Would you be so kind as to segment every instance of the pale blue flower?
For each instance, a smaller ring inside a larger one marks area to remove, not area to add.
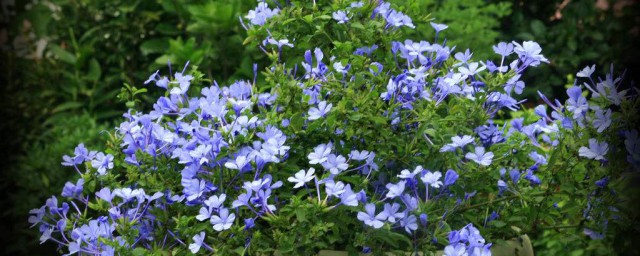
[[[405,231],[410,234],[418,228],[417,220],[416,216],[407,212],[405,212],[405,217],[401,219],[400,220],[400,224],[403,228],[404,226]]]
[[[349,21],[350,18],[348,16],[349,12],[348,11],[338,10],[332,14],[333,19],[339,22],[337,23],[339,24],[343,24]]]
[[[404,212],[399,212],[400,206],[397,202],[392,204],[386,203],[384,206],[383,212],[386,217],[387,217],[386,220],[392,223],[394,223],[399,219],[403,218],[404,216]]]
[[[188,246],[190,251],[195,254],[196,253],[199,251],[202,245],[205,238],[205,233],[204,231],[193,236],[193,243],[189,244],[189,246]]]
[[[232,225],[235,219],[235,214],[233,213],[229,214],[229,213],[228,209],[224,208],[222,208],[219,213],[219,215],[213,215],[211,218],[211,224],[213,225],[213,229],[217,231],[227,230],[227,229],[231,228]]]
[[[105,175],[107,169],[112,169],[114,166],[113,162],[114,158],[114,156],[110,154],[105,155],[104,153],[100,152],[98,152],[94,160],[91,161],[92,168],[96,168],[99,175]]]
[[[576,74],[577,77],[589,78],[594,73],[595,69],[595,64],[591,66],[592,67],[587,66]]]
[[[421,178],[421,179],[425,185],[429,186],[430,185],[431,187],[438,188],[443,184],[441,180],[440,182],[440,179],[442,176],[441,172],[438,171],[434,172],[427,171]]]
[[[322,101],[318,103],[318,107],[312,107],[308,112],[309,116],[308,117],[309,120],[315,120],[319,119],[323,117],[330,111],[332,107],[332,103],[327,104],[327,102],[326,101]]]
[[[468,135],[463,135],[462,137],[458,136],[451,137],[452,143],[447,144],[440,149],[440,152],[444,152],[455,151],[455,149],[459,147],[461,148],[468,144],[473,142],[473,137],[472,137]]]
[[[475,151],[474,153],[468,152],[465,156],[465,158],[473,161],[481,165],[486,166],[490,165],[494,156],[495,155],[491,152],[485,152],[485,148],[480,146],[479,147],[475,147]]]
[[[305,170],[301,170],[294,175],[294,177],[290,177],[287,179],[289,182],[296,183],[293,188],[297,188],[301,187],[306,183],[314,179],[315,177],[314,173],[316,169],[312,168],[310,168],[305,173]]]
[[[321,144],[315,147],[314,148],[314,152],[312,152],[307,156],[309,160],[309,164],[319,164],[324,163],[327,159],[330,153],[332,148],[332,143],[327,143],[329,144]]]
[[[506,57],[511,54],[513,53],[513,48],[514,50],[513,44],[509,43],[501,42],[497,44],[499,45],[495,45],[492,47],[495,53],[501,55],[502,57]]]
[[[515,42],[511,42],[515,45],[514,51],[519,57],[523,62],[527,63],[532,66],[538,66],[542,62],[549,62],[541,53],[542,50],[539,44],[533,41],[524,41],[522,45],[514,41]]]
[[[483,67],[478,68],[479,64],[478,62],[473,62],[469,64],[467,65],[469,66],[462,66],[458,68],[458,72],[466,76],[473,76],[478,73],[486,69],[486,66],[481,66]]]
[[[611,109],[606,109],[606,111],[605,111],[601,109],[597,109],[595,113],[595,118],[594,118],[592,123],[594,128],[596,128],[598,133],[602,132],[611,125],[612,121],[611,119],[612,115],[612,113]]]
[[[391,183],[386,185],[386,188],[389,190],[386,195],[387,198],[394,198],[400,196],[404,192],[405,188],[406,181],[402,180],[396,184],[391,184]]]
[[[340,155],[337,155],[331,154],[327,157],[327,161],[325,161],[322,165],[325,169],[326,170],[330,171],[332,174],[336,175],[343,171],[348,169],[348,165],[346,162],[346,158]]]
[[[466,246],[463,244],[457,244],[453,245],[449,245],[445,247],[444,252],[444,256],[467,256],[468,254],[466,250]]]
[[[335,182],[332,180],[327,180],[324,184],[327,195],[337,197],[341,195],[341,194],[345,192],[345,185],[342,181]]]
[[[350,184],[347,184],[344,189],[344,192],[340,194],[340,196],[341,204],[349,206],[358,206],[358,194],[353,192],[351,188]]]
[[[373,227],[377,229],[383,226],[384,225],[383,221],[387,218],[386,213],[382,212],[376,215],[375,211],[376,213],[375,205],[370,203],[366,205],[365,206],[365,211],[367,212],[358,212],[357,216],[358,220],[362,221],[367,225]]]
[[[431,26],[436,30],[436,33],[440,33],[439,32],[444,30],[448,28],[448,26],[444,24],[440,24],[432,22],[430,22]]]
[[[605,155],[607,154],[608,150],[608,143],[606,142],[598,142],[596,139],[592,138],[588,140],[589,144],[589,147],[587,147],[583,146],[579,148],[579,156],[585,157],[590,159],[599,160],[606,160]]]

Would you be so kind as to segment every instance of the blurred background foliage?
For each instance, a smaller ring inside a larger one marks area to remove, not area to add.
[[[0,235],[6,243],[1,250],[6,254],[47,255],[54,249],[39,245],[35,230],[29,230],[27,223],[28,210],[40,206],[50,194],[59,194],[65,182],[75,175],[75,170],[60,166],[62,156],[72,153],[74,146],[82,142],[92,149],[100,150],[101,131],[113,127],[126,107],[117,97],[126,84],[141,88],[149,75],[159,69],[165,74],[181,70],[185,62],[198,67],[206,76],[223,84],[239,79],[253,78],[252,63],[265,67],[268,60],[259,49],[244,47],[242,43],[247,35],[239,19],[258,4],[255,0],[112,0],[108,1],[86,0],[3,0],[0,7],[2,11],[0,37],[1,56],[3,65],[0,109],[3,119],[0,123],[3,159],[0,164],[5,176],[0,182],[3,220]],[[529,85],[524,97],[536,100],[536,89],[558,98],[564,97],[565,84],[573,82],[572,75],[585,66],[595,64],[601,69],[613,62],[616,67],[630,67],[628,74],[638,74],[637,46],[640,29],[637,15],[639,4],[629,0],[543,0],[534,2],[499,0],[392,0],[393,4],[418,21],[412,39],[433,39],[434,33],[428,22],[444,23],[450,27],[442,35],[447,38],[447,45],[457,45],[457,52],[472,48],[475,60],[496,59],[491,46],[500,41],[534,40],[540,43],[544,54],[552,63],[528,71],[524,80]],[[542,232],[535,244],[537,250],[547,255],[590,255],[598,252],[585,246],[583,236],[574,232],[572,238],[583,242],[559,243],[558,238]],[[150,89],[138,107],[149,109],[153,99],[161,90]]]

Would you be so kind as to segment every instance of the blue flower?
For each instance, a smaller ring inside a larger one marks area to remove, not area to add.
[[[465,76],[465,77],[469,76],[473,76],[478,73],[486,69],[486,66],[481,66],[483,67],[478,68],[479,64],[478,62],[473,62],[469,64],[467,65],[469,66],[462,66],[458,68],[458,72],[459,72]]]
[[[358,206],[358,194],[353,192],[351,188],[350,184],[347,184],[344,189],[344,192],[340,194],[340,196],[341,204],[349,206]]]
[[[471,53],[469,49],[466,49],[464,53],[463,52],[459,52],[454,55],[454,58],[459,61],[461,62],[459,63],[454,64],[454,67],[456,67],[466,63],[470,60],[471,60],[473,53]]]
[[[210,197],[206,200],[204,202],[205,205],[212,209],[218,209],[222,207],[222,205],[226,199],[226,194],[221,194],[220,196],[214,195]]]
[[[232,225],[235,219],[235,214],[233,213],[229,214],[229,210],[225,208],[223,208],[219,211],[219,215],[214,215],[211,217],[211,221],[210,221],[213,226],[213,229],[217,231],[221,231],[229,229]]]
[[[188,247],[191,252],[195,254],[196,253],[199,251],[202,245],[205,238],[205,233],[204,231],[193,236],[193,240],[194,242],[190,244],[189,245]]]
[[[422,172],[423,168],[422,166],[418,166],[413,170],[415,171],[410,171],[406,169],[402,170],[401,172],[397,177],[404,179],[413,179],[417,174]]]
[[[529,155],[530,158],[534,160],[536,164],[542,165],[546,165],[547,164],[547,160],[545,156],[540,154],[536,151],[532,151]]]
[[[492,47],[494,52],[497,54],[501,55],[502,57],[506,57],[513,53],[513,48],[514,50],[513,44],[509,43],[501,42],[497,44],[499,45],[495,45]]]
[[[416,216],[407,212],[404,213],[405,217],[401,219],[400,220],[400,224],[403,228],[404,226],[405,231],[410,234],[413,232],[411,231],[417,230],[418,227],[417,220]]]
[[[314,53],[316,60],[316,65],[317,66],[313,67],[313,62],[310,50],[305,51],[304,58],[305,61],[301,63],[306,72],[304,78],[307,79],[313,78],[316,79],[325,80],[324,74],[329,70],[326,65],[322,61],[324,55],[320,48],[315,48]]]
[[[406,181],[402,180],[396,184],[391,184],[391,183],[386,185],[386,188],[389,190],[386,195],[386,198],[394,198],[400,196],[404,192],[405,188]]]
[[[114,165],[113,162],[114,156],[110,154],[105,155],[104,153],[100,152],[98,152],[94,160],[91,161],[91,163],[92,167],[97,169],[97,172],[101,175],[105,175],[107,169],[112,169]]]
[[[290,47],[291,48],[295,46],[287,39],[286,38],[284,39],[277,40],[269,36],[268,38],[263,41],[263,45],[269,44],[274,45],[275,45],[280,49],[284,46]]]
[[[261,26],[265,24],[267,19],[268,19],[278,14],[279,10],[278,8],[270,9],[266,3],[264,2],[260,2],[257,7],[253,10],[250,10],[248,14],[244,17],[248,19],[249,19],[251,24]]]
[[[343,171],[348,169],[348,165],[346,162],[346,158],[340,155],[337,155],[331,154],[327,157],[327,161],[323,162],[322,165],[325,169],[326,170],[330,171],[332,175],[333,174],[336,175]]]
[[[349,12],[347,11],[338,10],[332,14],[333,19],[339,22],[338,23],[338,24],[342,24],[347,22],[349,21],[349,17],[348,16]]]
[[[473,137],[472,137],[468,135],[465,135],[461,137],[459,136],[455,136],[451,138],[452,142],[452,143],[447,144],[440,149],[440,152],[446,152],[455,151],[455,149],[459,147],[461,148],[468,144],[473,142]]]
[[[522,45],[514,41],[515,42],[511,42],[515,45],[514,51],[525,64],[532,66],[538,66],[542,62],[550,62],[541,54],[540,54],[542,50],[539,44],[533,41],[524,41]]]
[[[445,247],[444,252],[444,256],[467,256],[468,254],[466,250],[466,246],[463,244],[457,244],[453,245],[449,245]]]
[[[309,164],[319,164],[323,163],[327,160],[332,148],[332,144],[330,143],[326,143],[328,144],[321,144],[315,147],[314,148],[314,152],[311,153],[307,156],[309,160]]]
[[[383,212],[386,217],[388,217],[385,219],[392,223],[395,223],[397,219],[400,219],[404,217],[404,212],[399,212],[400,206],[399,204],[395,203],[391,204],[387,203],[384,206]]]
[[[181,95],[186,94],[190,86],[190,82],[193,78],[193,76],[191,75],[183,75],[183,73],[177,72],[176,71],[175,76],[176,81],[170,83],[174,83],[179,85],[176,87],[171,88],[170,93],[170,94],[177,95]],[[185,68],[186,70],[186,65]]]
[[[376,215],[375,211],[376,213],[375,205],[370,203],[365,205],[365,211],[367,212],[358,212],[357,217],[358,220],[362,221],[367,225],[373,227],[377,229],[383,226],[384,225],[383,221],[387,218],[386,213],[382,212]]]
[[[421,178],[421,179],[426,186],[430,186],[435,188],[439,188],[443,183],[439,180],[442,176],[441,172],[438,171],[434,172],[427,171]]]
[[[475,151],[474,153],[468,152],[465,156],[465,158],[473,161],[481,165],[486,166],[490,165],[494,156],[495,155],[491,152],[486,152],[485,154],[485,148],[480,146],[481,147],[475,147]]]
[[[357,150],[352,150],[350,154],[349,155],[350,159],[356,160],[360,161],[365,160],[369,157],[370,152],[366,150],[359,151]]]
[[[607,185],[609,181],[609,177],[605,177],[595,182],[596,186],[597,186],[601,188],[605,188]]]
[[[392,9],[387,12],[388,13],[384,17],[387,22],[386,28],[387,27],[392,26],[397,28],[402,26],[406,26],[411,28],[415,28],[410,17],[401,12]]]
[[[589,147],[587,147],[583,146],[579,148],[579,156],[585,157],[590,159],[599,160],[606,160],[605,155],[607,154],[608,150],[608,143],[606,142],[599,143],[596,139],[592,138],[588,140],[589,144]]]
[[[290,182],[296,183],[293,188],[297,188],[301,187],[306,183],[314,179],[315,177],[314,173],[316,169],[312,168],[309,168],[309,170],[305,172],[305,170],[301,170],[294,175],[294,177],[289,177],[287,180]]]
[[[364,46],[356,49],[353,53],[354,55],[358,55],[362,56],[366,55],[370,56],[373,52],[374,50],[378,49],[378,46],[375,44],[371,46]]]
[[[80,178],[76,183],[74,186],[74,184],[70,182],[66,182],[61,195],[64,197],[68,197],[75,198],[81,195],[83,190],[84,179]]]
[[[448,28],[448,26],[444,24],[440,24],[432,22],[430,22],[430,24],[436,31],[436,33],[440,33],[439,32],[444,30]]]
[[[595,64],[591,66],[592,67],[587,66],[582,70],[577,73],[576,76],[578,77],[589,78],[594,73],[595,69]]]
[[[566,90],[569,97],[567,101],[567,110],[573,113],[573,118],[578,119],[585,115],[589,109],[589,106],[586,98],[582,95],[582,91],[579,86],[574,86]]]
[[[459,176],[454,170],[450,169],[445,173],[444,184],[444,186],[449,186],[455,183],[457,180]]]
[[[323,117],[329,112],[332,107],[332,103],[327,104],[327,102],[326,101],[322,101],[318,103],[318,107],[312,107],[308,112],[309,116],[308,119],[310,120],[314,120],[319,119]]]
[[[213,209],[210,207],[201,207],[199,210],[199,214],[195,217],[197,220],[202,221],[209,219],[210,219],[213,212]]]
[[[520,171],[513,169],[512,169],[509,174],[512,181],[514,185],[517,185],[521,175]]]
[[[236,170],[241,170],[250,163],[250,159],[247,159],[247,156],[242,155],[238,155],[234,161],[229,161],[225,163],[225,167]]]
[[[598,133],[600,133],[610,126],[612,122],[611,117],[612,117],[612,113],[611,109],[606,109],[608,110],[604,111],[601,109],[597,109],[595,113],[595,118],[594,118],[592,123],[594,128],[596,128]]]
[[[99,191],[95,193],[96,197],[97,197],[107,202],[111,203],[112,200],[114,196],[109,188],[105,187],[106,188],[103,188]]]
[[[346,191],[345,189],[345,185],[344,183],[340,181],[336,182],[332,180],[327,180],[324,184],[325,188],[325,192],[326,192],[328,196],[332,196],[337,197],[339,196]]]

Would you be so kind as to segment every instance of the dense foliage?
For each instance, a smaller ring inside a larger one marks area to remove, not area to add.
[[[2,180],[0,187],[8,196],[2,198],[4,222],[2,240],[15,241],[2,248],[7,253],[42,251],[49,253],[53,248],[36,247],[34,235],[26,230],[26,212],[64,185],[65,181],[77,179],[76,173],[57,164],[58,157],[69,153],[69,147],[83,141],[90,149],[103,150],[106,146],[97,143],[105,138],[104,130],[120,120],[118,116],[125,110],[124,105],[140,110],[149,110],[161,92],[141,87],[150,72],[160,68],[172,74],[166,67],[168,61],[181,65],[188,61],[209,78],[224,84],[230,84],[237,79],[253,79],[253,62],[264,68],[271,62],[257,46],[268,33],[258,31],[251,47],[243,47],[241,43],[246,35],[237,17],[244,16],[258,4],[254,1],[214,1],[150,0],[130,1],[47,0],[43,1],[2,1],[2,27],[0,36],[2,60],[2,114],[3,156],[9,158],[1,164],[7,178]],[[435,33],[429,21],[447,24],[446,37],[448,46],[457,46],[457,50],[472,48],[474,60],[492,59],[494,55],[492,47],[498,40],[535,40],[542,46],[550,63],[525,72],[521,79],[528,85],[519,99],[528,99],[523,104],[530,109],[543,102],[536,90],[560,99],[567,99],[563,84],[573,85],[575,68],[596,63],[601,71],[608,62],[630,67],[625,80],[638,72],[633,68],[638,59],[633,44],[637,44],[637,3],[621,1],[604,5],[607,1],[566,1],[552,0],[533,5],[518,1],[391,1],[393,7],[412,18],[416,29],[403,29],[403,38],[417,41],[433,38]],[[586,240],[582,231],[565,222],[568,228],[536,229],[535,248],[551,255],[573,253],[577,255],[593,252],[603,247],[600,243]],[[286,63],[301,63],[306,49],[312,50],[317,46],[326,51],[334,47],[333,43],[302,26],[297,28],[270,28],[274,34],[286,35],[296,47],[283,46]],[[614,244],[620,248],[633,235],[632,231],[619,232]],[[531,116],[533,111],[522,113],[506,112],[495,120]],[[270,76],[259,75],[256,84],[268,88],[274,86],[264,81]],[[304,36],[315,37],[313,44],[305,45]],[[272,9],[288,1],[268,2]]]
[[[41,232],[41,242],[52,241],[61,245],[61,253],[111,254],[129,252],[136,254],[181,254],[212,252],[223,255],[266,254],[309,255],[321,249],[338,249],[352,252],[423,251],[443,250],[446,255],[489,255],[492,244],[523,233],[541,238],[562,233],[565,229],[586,234],[579,239],[598,245],[582,251],[589,254],[631,253],[621,235],[631,230],[637,216],[629,206],[628,184],[637,178],[640,153],[637,124],[638,89],[627,85],[611,71],[599,79],[593,65],[577,73],[578,80],[566,90],[567,101],[551,100],[539,93],[544,104],[529,110],[521,110],[522,74],[548,62],[539,45],[532,41],[500,43],[491,47],[496,56],[488,60],[476,59],[472,51],[449,44],[447,25],[429,22],[434,37],[421,38],[412,31],[422,23],[388,2],[340,2],[330,3],[301,2],[280,7],[261,2],[242,19],[249,47],[263,50],[270,62],[269,66],[252,65],[253,79],[218,84],[192,65],[176,68],[167,77],[157,70],[144,83],[166,89],[148,112],[135,107],[136,98],[145,91],[129,86],[121,94],[130,104],[121,124],[109,131],[104,150],[94,152],[80,143],[71,155],[64,156],[62,164],[81,176],[66,183],[60,195],[49,198],[44,206],[32,210],[29,222]]]

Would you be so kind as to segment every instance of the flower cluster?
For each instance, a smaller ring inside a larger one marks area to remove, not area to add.
[[[524,111],[518,98],[526,86],[520,79],[525,70],[547,62],[537,42],[501,42],[492,47],[501,61],[473,61],[471,49],[458,52],[438,37],[448,26],[431,22],[436,37],[432,40],[410,40],[403,38],[400,27],[415,27],[409,17],[382,1],[336,4],[319,15],[281,10],[296,19],[338,29],[337,33],[317,29],[320,37],[332,39],[360,31],[385,31],[359,45],[334,39],[334,49],[322,49],[290,35],[266,19],[279,20],[280,8],[270,9],[263,0],[249,14],[251,37],[261,36],[256,46],[277,48],[277,57],[270,54],[273,64],[264,70],[265,82],[256,83],[258,68],[254,66],[254,81],[237,81],[225,86],[206,84],[197,70],[184,68],[170,76],[161,76],[158,70],[145,81],[165,90],[148,113],[130,109],[111,137],[107,152],[89,151],[80,143],[72,156],[64,156],[62,165],[74,167],[82,178],[63,186],[61,207],[55,195],[42,207],[31,211],[30,223],[40,229],[43,242],[51,239],[70,253],[111,255],[136,249],[199,253],[204,250],[222,254],[234,252],[273,253],[275,249],[290,252],[295,250],[308,252],[332,246],[381,250],[416,247],[415,251],[444,248],[444,255],[491,255],[491,243],[486,243],[480,231],[490,240],[506,232],[494,232],[499,225],[526,228],[557,217],[579,218],[590,225],[584,231],[600,239],[619,210],[611,206],[617,195],[611,181],[620,177],[620,173],[606,170],[607,165],[621,159],[615,154],[623,151],[627,169],[640,166],[640,141],[637,130],[629,127],[618,110],[628,111],[630,102],[637,100],[638,90],[623,89],[611,73],[596,83],[592,76],[596,67],[587,67],[576,76],[587,81],[581,86],[577,82],[567,90],[568,98],[564,103],[539,95],[546,104]],[[546,214],[552,206],[559,211],[576,196],[584,197],[585,205],[574,205],[560,215],[539,216],[530,209]],[[353,244],[340,244],[342,236],[353,239]],[[449,231],[448,242],[437,238]],[[404,248],[392,240],[409,241]],[[538,205],[543,210],[520,205]],[[566,170],[580,174],[564,175]]]
[[[490,248],[492,244],[491,243],[485,244],[485,240],[480,233],[472,224],[468,224],[468,225],[459,230],[455,230],[450,232],[448,237],[449,241],[449,245],[446,246],[444,250],[444,256],[461,256],[466,255],[483,256],[487,256],[491,255]]]

